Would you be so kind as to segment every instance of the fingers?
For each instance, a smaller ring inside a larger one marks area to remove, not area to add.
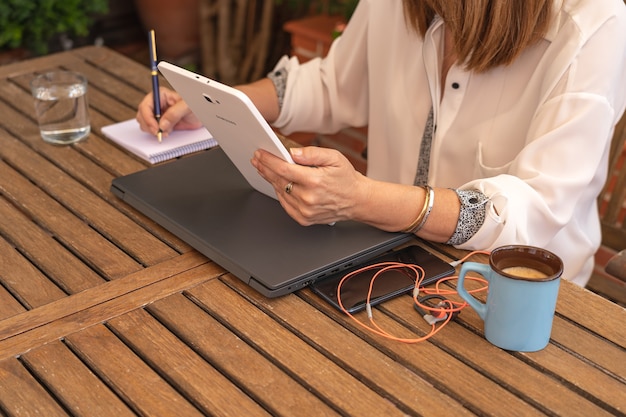
[[[202,126],[201,122],[196,118],[187,105],[181,98],[165,109],[160,122],[160,127],[163,132],[168,133],[175,129],[183,130],[188,129],[195,129]]]
[[[138,122],[141,130],[152,134],[156,135],[159,129],[159,125],[154,116],[153,94],[149,92],[149,94],[145,96],[139,104],[136,119]]]
[[[295,162],[308,165],[290,164],[268,152],[260,150],[255,153],[251,161],[261,176],[273,185],[279,200],[281,204],[289,215],[302,225],[329,223],[344,219],[344,214],[342,208],[350,203],[342,200],[345,198],[333,189],[338,188],[346,188],[337,181],[336,175],[341,175],[340,170],[350,164],[338,151],[321,148],[311,147],[292,150],[292,154]]]
[[[303,185],[292,182],[288,182],[284,187],[277,187],[276,192],[279,202],[284,209],[286,213],[302,226],[309,226],[315,224],[329,224],[333,223],[337,220],[331,213],[316,205],[310,205],[303,201],[303,197],[307,192]]]
[[[154,110],[153,97],[152,93],[147,94],[142,100],[139,105],[136,117],[142,131],[156,135],[160,129],[166,137],[173,129],[195,129],[202,126],[201,122],[194,115],[180,96],[176,92],[164,87],[160,87],[160,97],[162,116],[159,123],[154,116]]]
[[[262,177],[276,187],[282,187],[278,183],[282,178],[286,178],[288,174],[285,170],[284,164],[288,164],[283,160],[268,152],[261,150],[257,150],[254,154],[251,163],[257,170]],[[290,180],[286,180],[282,186],[284,186]]]
[[[296,165],[286,163],[280,158],[268,152],[261,150],[256,151],[251,162],[263,177],[273,184],[278,178],[284,178],[299,183],[305,183],[314,185],[323,174],[321,171],[311,171],[311,168],[321,168],[338,167],[349,162],[337,150],[315,147],[304,147],[302,148],[291,148],[290,152]]]
[[[291,148],[290,151],[292,158],[297,164],[306,166],[321,167],[331,166],[335,167],[340,165],[342,158],[339,157],[339,153],[335,150],[313,146],[297,148]]]

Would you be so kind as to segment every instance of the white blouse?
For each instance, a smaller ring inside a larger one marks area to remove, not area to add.
[[[440,83],[444,26],[437,17],[423,39],[405,24],[402,0],[361,0],[344,34],[334,42],[327,57],[299,64],[296,58],[283,58],[276,68],[287,68],[289,74],[281,113],[274,125],[287,134],[296,131],[334,132],[344,127],[368,125],[368,177],[410,185],[414,180],[422,135],[429,110],[433,105],[436,128],[432,143],[429,182],[431,186],[478,190],[488,196],[486,219],[479,231],[459,248],[488,250],[507,244],[525,244],[543,247],[559,255],[565,263],[564,277],[584,287],[593,267],[593,256],[600,244],[601,236],[596,199],[607,177],[608,154],[613,130],[626,106],[626,8],[622,0],[555,0],[556,19],[544,39],[526,51],[511,65],[476,74],[455,65],[448,72],[446,86]]]

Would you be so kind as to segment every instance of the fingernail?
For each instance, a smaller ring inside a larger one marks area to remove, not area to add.
[[[302,150],[303,149],[295,147],[297,148],[291,148],[290,151],[293,157],[294,156],[301,156],[302,154]]]
[[[162,120],[159,124],[160,129],[163,131],[168,131],[169,133],[170,128],[170,124],[168,121],[164,120]]]

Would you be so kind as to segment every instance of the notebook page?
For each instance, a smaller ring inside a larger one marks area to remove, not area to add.
[[[159,143],[155,136],[140,130],[138,122],[134,119],[125,121],[106,126],[102,128],[102,133],[110,139],[133,153],[143,159],[153,164],[177,157],[194,152],[210,148],[217,145],[216,141],[204,127],[194,130],[177,130],[172,132]]]

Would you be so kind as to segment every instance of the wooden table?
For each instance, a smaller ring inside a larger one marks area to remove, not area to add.
[[[144,164],[102,137],[100,127],[135,116],[136,105],[150,88],[148,69],[106,48],[90,47],[0,67],[0,345],[0,415],[103,416],[281,415],[285,416],[334,415],[390,416],[399,415],[551,415],[584,416],[623,415],[626,411],[626,310],[585,290],[563,281],[550,346],[537,353],[506,352],[492,346],[482,337],[482,323],[470,309],[427,342],[411,345],[390,341],[365,331],[306,289],[278,299],[266,299],[110,193],[111,179],[146,168]],[[65,148],[46,144],[39,138],[28,83],[35,72],[59,67],[79,71],[88,77],[93,134],[85,141]],[[378,323],[396,334],[415,338],[429,328],[413,309],[407,296],[386,303],[375,311]]]

